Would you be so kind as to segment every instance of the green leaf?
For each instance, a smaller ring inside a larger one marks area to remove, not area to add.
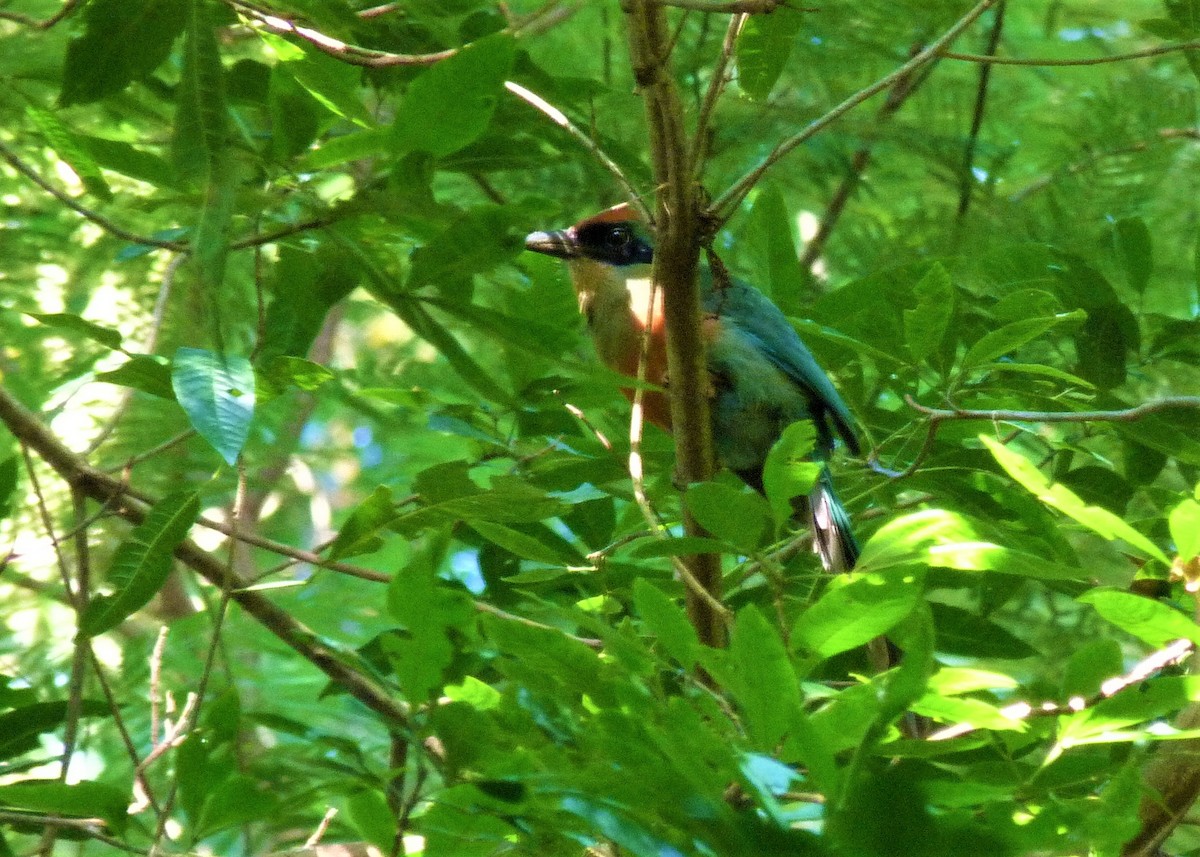
[[[598,797],[581,793],[561,798],[561,809],[586,821],[590,827],[634,857],[660,857],[678,852],[667,843],[656,838],[646,827],[633,817],[632,812],[619,805],[610,805]]]
[[[175,134],[172,143],[173,163],[183,176],[203,183],[202,203],[191,248],[194,271],[209,305],[213,323],[217,326],[215,341],[221,344],[219,287],[223,284],[230,239],[230,231],[235,207],[236,177],[227,151],[229,123],[220,50],[214,26],[210,19],[209,0],[188,0],[182,76],[176,90]]]
[[[174,401],[176,397],[172,386],[171,373],[168,362],[164,358],[147,355],[134,355],[130,359],[113,370],[95,374],[95,380],[136,389],[163,399]]]
[[[18,485],[19,464],[16,456],[0,459],[0,521],[12,514],[13,501]]]
[[[29,104],[26,109],[27,114],[40,131],[60,159],[71,167],[89,192],[106,201],[112,201],[113,195],[98,166],[78,137],[64,125],[57,115]]]
[[[1083,603],[1091,604],[1104,619],[1151,646],[1159,647],[1179,639],[1188,639],[1200,645],[1200,628],[1192,618],[1167,604],[1125,591],[1106,589],[1095,589],[1080,596],[1078,600]]]
[[[315,249],[301,248],[289,245],[282,247],[270,281],[270,301],[263,326],[264,334],[259,348],[260,358],[266,364],[279,356],[302,358],[307,356],[332,307],[344,299],[360,282],[363,272],[354,257],[339,245],[331,242],[321,242]]]
[[[1169,523],[1170,533],[1181,561],[1188,562],[1200,554],[1200,503],[1193,499],[1188,498],[1174,508],[1169,515]]]
[[[943,722],[969,726],[973,729],[1025,732],[1030,727],[1023,720],[1006,715],[995,706],[976,699],[952,698],[928,693],[912,704],[912,711],[917,714]]]
[[[761,545],[768,530],[769,508],[761,496],[730,485],[714,482],[707,482],[690,485],[684,497],[687,507],[700,525],[714,536],[727,542],[744,553],[751,553]]]
[[[786,6],[782,6],[769,14],[750,15],[739,34],[736,46],[737,76],[739,88],[753,99],[760,100],[766,99],[781,75],[791,53],[802,22],[801,13],[796,9]]]
[[[352,794],[347,801],[347,811],[350,821],[361,837],[386,853],[391,850],[396,839],[396,825],[395,814],[389,807],[387,801],[380,792],[372,790],[363,790]]]
[[[172,386],[176,397],[194,427],[231,466],[235,463],[248,437],[255,404],[255,380],[253,370],[248,360],[242,357],[218,354],[206,350],[184,347],[175,352],[172,369]]]
[[[414,289],[426,285],[446,287],[465,278],[487,271],[506,261],[513,259],[523,248],[523,237],[515,230],[516,222],[512,210],[497,206],[478,206],[455,221],[443,232],[413,252],[411,270],[407,284],[407,288]]]
[[[752,604],[739,611],[730,637],[729,652],[731,664],[737,677],[733,691],[746,719],[750,735],[758,748],[772,749],[787,731],[799,709],[801,699],[798,678],[780,634]]]
[[[195,828],[195,838],[206,838],[219,831],[242,825],[270,816],[277,808],[279,801],[267,785],[245,774],[235,773],[225,778],[212,790],[205,801]]]
[[[824,659],[864,644],[889,630],[911,613],[921,598],[924,586],[924,570],[919,566],[895,566],[882,573],[840,575],[831,581],[827,590],[818,601],[803,612],[794,624],[793,639]]]
[[[384,485],[378,485],[372,494],[355,508],[340,529],[331,546],[330,553],[331,559],[338,560],[348,557],[371,553],[379,549],[384,542],[378,532],[395,520],[398,514],[391,489]]]
[[[1139,217],[1118,219],[1113,226],[1113,238],[1116,254],[1128,284],[1140,294],[1144,293],[1149,282],[1152,271],[1152,248],[1150,232],[1144,221]]]
[[[66,700],[31,703],[0,714],[0,760],[8,760],[38,747],[38,736],[55,730],[65,723],[73,708]],[[83,700],[80,706],[80,714],[87,717],[104,716],[110,713],[107,705],[97,701]]]
[[[313,392],[335,377],[330,369],[318,363],[298,357],[280,356],[271,360],[267,366],[265,373],[259,376],[259,381],[266,380],[273,390],[281,391],[292,385],[305,392]]]
[[[68,784],[53,780],[26,780],[0,786],[0,805],[35,812],[68,817],[103,818],[119,832],[125,828],[127,820],[126,809],[129,801],[127,793],[111,786],[95,782],[83,782]]]
[[[167,496],[151,508],[144,521],[136,527],[117,548],[106,576],[115,591],[112,595],[93,597],[81,621],[81,631],[94,637],[114,627],[148,603],[161,588],[170,572],[175,549],[183,540],[200,514],[199,496],[193,492],[181,492]]]
[[[913,288],[913,295],[916,299],[916,308],[904,310],[903,319],[905,339],[909,352],[917,362],[925,361],[940,348],[954,313],[955,290],[949,274],[941,264],[935,262],[926,274]]]
[[[93,102],[119,92],[134,81],[146,77],[166,59],[184,24],[187,0],[93,0],[84,7],[85,28],[82,35],[72,39],[67,45],[59,103],[64,106]]]
[[[722,541],[710,538],[682,536],[682,537],[665,539],[647,539],[640,542],[631,553],[635,558],[649,558],[671,556],[688,556],[706,553],[719,553],[730,550],[728,544]]]
[[[938,509],[926,509],[890,521],[873,535],[864,547],[856,569],[873,572],[914,563],[966,571],[993,571],[1047,580],[1076,579],[1082,576],[1082,571],[1028,553],[996,544],[980,536],[972,522],[957,513]]]
[[[443,672],[453,659],[455,652],[447,633],[450,628],[460,629],[474,617],[474,611],[466,594],[442,584],[435,574],[437,546],[423,545],[416,550],[410,563],[393,577],[388,588],[387,603],[390,614],[406,628],[408,636],[390,635],[383,639],[384,649],[407,699],[415,703],[423,703],[441,689]]]
[[[1086,313],[1080,309],[1070,312],[1057,314],[1050,317],[1030,318],[1012,322],[984,335],[969,348],[963,359],[963,370],[969,369],[995,360],[1014,351],[1062,323],[1078,321],[1086,318]]]
[[[769,450],[763,469],[763,485],[776,525],[781,526],[791,519],[795,513],[792,500],[797,497],[807,496],[820,476],[823,465],[810,460],[816,443],[816,431],[812,420],[802,420],[789,425]]]
[[[764,291],[785,314],[790,316],[803,314],[800,298],[805,281],[792,232],[791,219],[781,192],[774,183],[760,189],[756,196],[748,218],[747,233],[761,243],[767,275]]]
[[[633,590],[634,604],[646,627],[676,662],[685,669],[690,669],[695,663],[699,650],[699,642],[695,629],[682,609],[656,586],[640,576],[634,581]]]
[[[516,54],[515,43],[511,35],[495,34],[464,47],[451,57],[434,65],[414,80],[399,106],[392,128],[392,148],[396,157],[414,151],[424,151],[438,157],[453,153],[477,139],[487,129],[500,97],[504,81],[511,71]]]
[[[121,348],[122,337],[120,333],[82,318],[78,315],[71,313],[41,313],[25,312],[24,314],[37,320],[41,323],[53,328],[79,334],[112,350],[117,350]]]
[[[1075,494],[1061,484],[1053,483],[1030,461],[987,435],[981,435],[980,439],[1008,474],[1045,504],[1060,511],[1107,540],[1120,539],[1167,565],[1171,565],[1164,553],[1151,541],[1115,514],[1100,507],[1088,505]]]
[[[521,558],[554,566],[569,564],[572,559],[563,555],[553,548],[532,536],[501,524],[477,519],[468,519],[467,524],[486,540]]]

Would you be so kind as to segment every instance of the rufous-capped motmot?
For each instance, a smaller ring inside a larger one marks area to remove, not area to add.
[[[711,411],[715,452],[720,462],[758,491],[763,491],[763,469],[768,451],[789,423],[809,418],[817,429],[817,457],[823,459],[832,451],[836,432],[854,454],[859,451],[853,416],[828,377],[781,311],[759,291],[737,279],[718,287],[707,269],[701,271],[703,330],[712,392]],[[531,233],[526,239],[527,249],[567,260],[579,304],[602,362],[629,376],[637,376],[643,330],[650,328],[645,378],[660,388],[643,394],[646,419],[670,431],[670,413],[667,395],[659,390],[666,385],[666,350],[661,289],[651,289],[653,245],[634,211],[623,203],[562,230]],[[806,503],[816,551],[827,571],[853,568],[859,552],[846,511],[835,493],[826,467]]]

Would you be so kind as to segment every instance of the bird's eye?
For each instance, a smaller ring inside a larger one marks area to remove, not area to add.
[[[606,242],[609,248],[616,250],[623,250],[627,248],[632,240],[632,235],[629,229],[622,226],[611,228],[606,238]]]

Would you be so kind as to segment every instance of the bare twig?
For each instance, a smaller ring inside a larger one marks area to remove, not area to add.
[[[686,10],[709,13],[736,14],[746,15],[751,14],[768,14],[783,6],[789,5],[788,0],[653,0],[660,5],[669,6]]]
[[[1178,396],[1155,399],[1129,409],[1067,412],[1000,410],[940,409],[919,404],[909,395],[905,395],[905,401],[913,409],[929,417],[931,423],[949,420],[984,420],[996,422],[1082,423],[1087,422],[1132,422],[1162,411],[1185,409],[1200,409],[1200,396]]]
[[[69,16],[79,4],[81,0],[65,0],[63,6],[53,15],[45,19],[38,19],[24,14],[7,11],[0,11],[0,20],[7,20],[40,30],[48,30]]]
[[[55,815],[9,810],[0,810],[0,821],[7,824],[40,825],[66,829],[104,843],[121,851],[141,855],[149,855],[150,851],[129,845],[121,840],[101,831],[105,824],[104,819],[68,818]]]
[[[963,165],[960,178],[960,195],[957,212],[957,216],[960,221],[967,215],[975,182],[973,168],[978,140],[984,117],[992,65],[984,64],[979,67],[979,76],[971,123],[964,151]],[[996,7],[986,49],[987,55],[994,55],[998,47],[1003,27],[1006,4],[1005,0],[1001,0]]]
[[[1043,67],[1092,66],[1103,64],[1124,62],[1132,60],[1153,57],[1181,51],[1200,50],[1200,39],[1186,42],[1169,44],[1125,53],[1099,57],[1067,59],[1002,57],[991,54],[984,55],[949,51],[942,51],[941,56],[950,59],[992,65]]]
[[[138,234],[130,231],[97,212],[80,204],[68,194],[51,184],[23,161],[6,145],[0,142],[0,157],[14,169],[67,207],[112,235],[135,244],[181,251],[187,247],[181,242],[155,238]]]
[[[365,48],[350,44],[320,31],[272,13],[244,0],[224,0],[228,5],[271,32],[299,37],[319,50],[347,64],[375,68],[433,65],[456,54],[461,49],[456,47],[423,54],[404,54]],[[528,35],[540,32],[564,20],[581,7],[581,3],[569,4],[553,3],[527,17],[518,25],[507,30],[514,36]],[[369,18],[391,10],[386,6],[360,12],[360,17]]]
[[[985,12],[1000,0],[983,0],[964,15],[941,36],[913,58],[871,85],[855,93],[825,114],[809,123],[801,131],[778,144],[762,162],[739,179],[712,204],[710,210],[717,223],[724,223],[767,170],[785,156],[819,132],[875,95],[891,87],[898,81],[936,58]]]

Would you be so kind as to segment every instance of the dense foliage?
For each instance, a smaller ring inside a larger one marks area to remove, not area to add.
[[[1031,61],[996,65],[942,52],[831,117],[828,112],[911,61],[973,9],[965,0],[759,3],[734,37],[725,3],[691,0],[668,7],[671,58],[687,121],[708,153],[699,180],[718,213],[711,251],[786,311],[861,420],[870,461],[837,456],[832,468],[866,550],[855,573],[829,578],[788,523],[787,495],[760,498],[727,473],[681,492],[672,479],[672,438],[649,426],[641,443],[646,501],[629,473],[630,415],[617,375],[596,366],[562,265],[521,250],[525,233],[569,224],[635,192],[652,202],[656,180],[621,4],[604,0],[410,0],[373,7],[359,0],[13,0],[0,6],[0,336],[0,615],[0,853],[268,853],[321,843],[364,842],[390,854],[470,855],[1111,855],[1200,852],[1200,833],[1180,821],[1200,788],[1193,735],[1200,684],[1188,671],[1200,568],[1200,399],[1197,77],[1200,0],[992,2],[947,49]],[[702,549],[722,554],[729,646],[701,646],[672,559]],[[804,482],[811,432],[800,426],[773,461],[778,484]],[[904,657],[876,673],[864,646],[885,633]],[[726,192],[798,133],[802,143],[732,197]],[[712,538],[679,538],[684,502]]]

